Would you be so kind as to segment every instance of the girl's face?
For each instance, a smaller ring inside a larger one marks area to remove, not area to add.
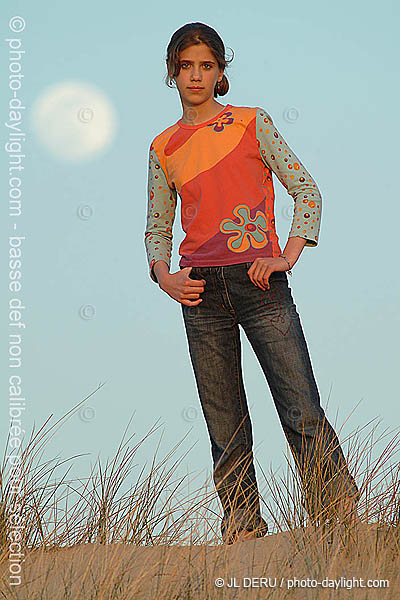
[[[197,45],[193,45],[181,51],[179,60],[180,64],[180,72],[175,78],[176,84],[183,104],[196,105],[202,104],[214,96],[214,88],[217,82],[221,80],[224,72],[219,70],[217,62],[210,48],[206,44],[202,43]]]

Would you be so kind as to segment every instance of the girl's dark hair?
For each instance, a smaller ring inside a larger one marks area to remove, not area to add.
[[[206,44],[212,52],[218,64],[219,71],[224,70],[233,59],[233,49],[231,59],[226,59],[225,54],[225,46],[220,36],[212,27],[200,22],[196,22],[186,24],[177,30],[172,36],[167,48],[167,55],[166,62],[168,72],[164,82],[170,87],[174,87],[171,80],[178,75],[180,71],[180,64],[179,60],[180,52],[190,46],[202,43]],[[223,96],[229,91],[229,81],[224,73],[220,84],[217,83],[214,89],[214,97]]]

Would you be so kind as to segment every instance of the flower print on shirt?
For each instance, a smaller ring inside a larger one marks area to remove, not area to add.
[[[267,222],[265,214],[261,211],[257,210],[254,220],[250,216],[250,208],[244,204],[236,206],[233,210],[233,214],[241,220],[238,223],[229,218],[223,219],[220,224],[220,232],[227,234],[234,234],[229,237],[227,241],[227,245],[230,250],[234,252],[243,252],[249,249],[250,245],[254,248],[262,248],[268,244],[267,233]]]
[[[208,127],[213,127],[213,131],[220,132],[224,130],[224,126],[232,124],[235,120],[229,115],[232,115],[232,112],[228,111],[224,113],[223,113],[220,117],[208,125]]]

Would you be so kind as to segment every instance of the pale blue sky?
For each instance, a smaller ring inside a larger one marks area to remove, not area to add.
[[[191,429],[181,452],[195,444],[179,471],[211,471],[211,456],[208,436],[198,400],[179,304],[161,291],[149,278],[143,240],[147,203],[147,165],[149,145],[153,137],[182,116],[178,92],[164,85],[166,47],[174,31],[187,22],[201,21],[213,26],[236,55],[227,72],[231,90],[219,102],[264,107],[273,116],[275,125],[317,181],[324,199],[319,246],[304,249],[289,281],[302,322],[324,409],[329,397],[328,418],[341,424],[360,403],[340,433],[340,439],[378,417],[382,429],[399,426],[398,382],[399,288],[397,238],[399,218],[397,185],[399,124],[398,41],[398,5],[394,1],[370,2],[233,2],[217,7],[209,0],[196,5],[180,1],[143,3],[115,2],[110,5],[72,0],[67,3],[32,3],[16,1],[1,8],[3,26],[1,107],[4,123],[8,113],[7,44],[9,18],[18,14],[26,20],[26,30],[20,35],[26,52],[22,62],[24,77],[20,94],[27,106],[23,128],[26,132],[22,216],[17,220],[19,235],[25,235],[22,274],[26,329],[23,340],[23,390],[27,405],[23,424],[29,433],[34,420],[37,428],[52,412],[57,419],[106,380],[105,386],[85,403],[94,412],[74,416],[52,439],[50,455],[70,456],[87,452],[73,471],[80,475],[89,474],[89,462],[112,455],[133,412],[132,429],[140,439],[158,418],[164,426],[161,457]],[[102,154],[83,162],[65,162],[43,146],[30,121],[32,105],[48,86],[66,82],[93,85],[107,98],[118,120],[113,141]],[[265,471],[285,468],[286,441],[263,373],[242,331],[244,379],[253,423],[256,454]],[[9,217],[4,200],[2,225],[3,253],[2,379],[5,384],[10,373],[7,355],[8,311],[6,243],[15,219]],[[274,176],[277,230],[283,248],[289,231],[292,199]],[[183,236],[178,209],[174,230],[173,270],[178,270],[178,248]],[[90,320],[78,315],[81,305],[94,305],[97,314]],[[157,437],[139,453],[139,459],[151,461]],[[93,215],[86,220],[76,214],[80,205],[89,205]],[[3,190],[7,191],[7,155],[3,153],[2,170]],[[298,110],[299,117],[293,124],[283,117],[290,107]]]

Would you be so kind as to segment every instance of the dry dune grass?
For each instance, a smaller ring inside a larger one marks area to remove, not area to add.
[[[128,600],[154,598],[162,600],[184,599],[273,598],[336,598],[388,599],[400,597],[399,562],[400,468],[393,460],[398,450],[398,432],[385,432],[375,441],[376,424],[361,438],[361,433],[369,424],[346,439],[350,448],[346,457],[362,493],[358,511],[361,522],[349,519],[337,509],[340,492],[337,482],[330,512],[323,518],[317,511],[311,520],[304,507],[311,500],[304,495],[297,470],[287,457],[288,470],[285,479],[263,473],[269,492],[269,503],[264,505],[270,532],[265,537],[238,542],[230,545],[222,544],[219,531],[221,514],[215,490],[208,482],[193,492],[185,491],[186,478],[173,478],[179,461],[167,466],[181,442],[160,462],[156,462],[157,448],[148,474],[140,473],[134,485],[126,489],[136,451],[158,428],[154,428],[131,449],[125,433],[115,456],[103,467],[100,463],[87,480],[67,480],[66,474],[56,482],[55,474],[63,462],[41,462],[41,456],[48,441],[62,423],[79,409],[86,398],[52,426],[46,422],[18,454],[18,469],[13,473],[5,456],[12,454],[7,441],[1,472],[0,536],[1,546],[0,597],[8,600],[115,599]],[[377,443],[389,437],[383,452],[373,459],[373,451]],[[314,491],[323,479],[314,473]],[[19,585],[12,585],[13,575],[20,576]]]

